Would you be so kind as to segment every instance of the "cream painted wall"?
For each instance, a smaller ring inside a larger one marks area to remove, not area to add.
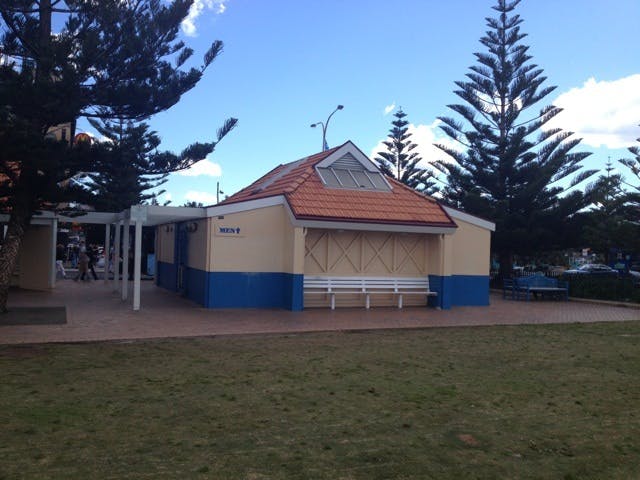
[[[33,225],[28,228],[23,239],[19,261],[19,270],[20,274],[19,285],[21,288],[37,290],[44,290],[52,288],[51,279],[51,269],[53,265],[52,228],[49,226],[39,226]]]
[[[197,224],[197,229],[193,232],[188,232],[188,261],[187,263],[189,267],[205,271],[207,266],[207,244],[208,222],[205,218],[194,222],[188,222],[188,224]]]
[[[211,256],[208,271],[225,272],[291,272],[294,264],[293,242],[294,230],[282,205],[278,205],[245,212],[224,215],[223,220],[216,217],[210,218],[212,231],[210,236]],[[227,234],[220,229],[227,229]]]
[[[297,274],[304,274],[305,254],[305,250],[306,234],[309,232],[304,228],[298,227],[293,229],[292,237],[293,241],[292,260],[292,273]]]
[[[453,254],[452,257],[452,274],[457,275],[489,275],[490,265],[490,244],[491,232],[484,228],[456,219],[458,227],[457,231],[451,238]]]
[[[174,264],[175,231],[176,225],[172,224],[158,226],[156,229],[156,252],[157,260],[165,263]],[[167,226],[171,230],[167,233]]]

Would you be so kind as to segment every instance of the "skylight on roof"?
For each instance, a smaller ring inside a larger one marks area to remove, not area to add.
[[[349,141],[344,146],[339,149],[317,164],[315,169],[326,187],[333,188],[360,189],[389,192],[392,188],[375,164],[370,160]]]
[[[335,168],[332,166],[327,168],[317,168],[318,173],[326,186],[334,188],[341,188],[360,189],[384,191],[391,191],[389,186],[382,176],[381,172],[372,172],[366,171],[362,166],[358,169],[351,168]]]

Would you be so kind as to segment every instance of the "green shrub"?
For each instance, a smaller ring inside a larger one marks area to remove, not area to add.
[[[599,299],[617,301],[628,301],[640,303],[640,286],[634,284],[634,279],[629,276],[607,276],[585,275],[566,275],[561,278],[569,282],[569,295],[573,297]]]

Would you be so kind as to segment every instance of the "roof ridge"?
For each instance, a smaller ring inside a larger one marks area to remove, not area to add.
[[[436,199],[431,196],[418,191],[412,188],[400,181],[390,176],[385,175],[386,179],[392,182],[396,185],[404,189],[409,191],[413,194],[419,196],[421,199],[431,201],[429,202],[435,203],[443,207],[443,205]]]
[[[285,189],[283,193],[286,196],[295,193],[309,178],[313,174],[315,166],[331,155],[336,151],[344,146],[348,141],[341,145],[303,158],[297,161],[291,162],[291,164],[298,164],[298,165],[310,160],[313,156],[319,157],[308,164],[299,174],[299,178],[294,180],[289,188]],[[292,167],[289,171],[293,170]]]
[[[264,181],[265,177],[267,177],[275,172],[279,169],[284,166],[284,164],[280,164],[270,170],[263,175],[247,186],[235,193],[238,193],[247,190],[249,190],[256,185],[262,181]]]

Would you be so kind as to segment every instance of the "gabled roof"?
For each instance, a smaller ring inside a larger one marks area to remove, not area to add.
[[[226,205],[283,195],[295,219],[302,220],[377,224],[388,224],[430,227],[456,228],[456,224],[436,200],[421,194],[399,182],[387,177],[384,189],[338,188],[325,184],[317,168],[330,168],[333,163],[349,158],[352,164],[356,161],[371,174],[379,174],[379,169],[350,141],[340,146],[277,167],[247,187],[217,205]]]

